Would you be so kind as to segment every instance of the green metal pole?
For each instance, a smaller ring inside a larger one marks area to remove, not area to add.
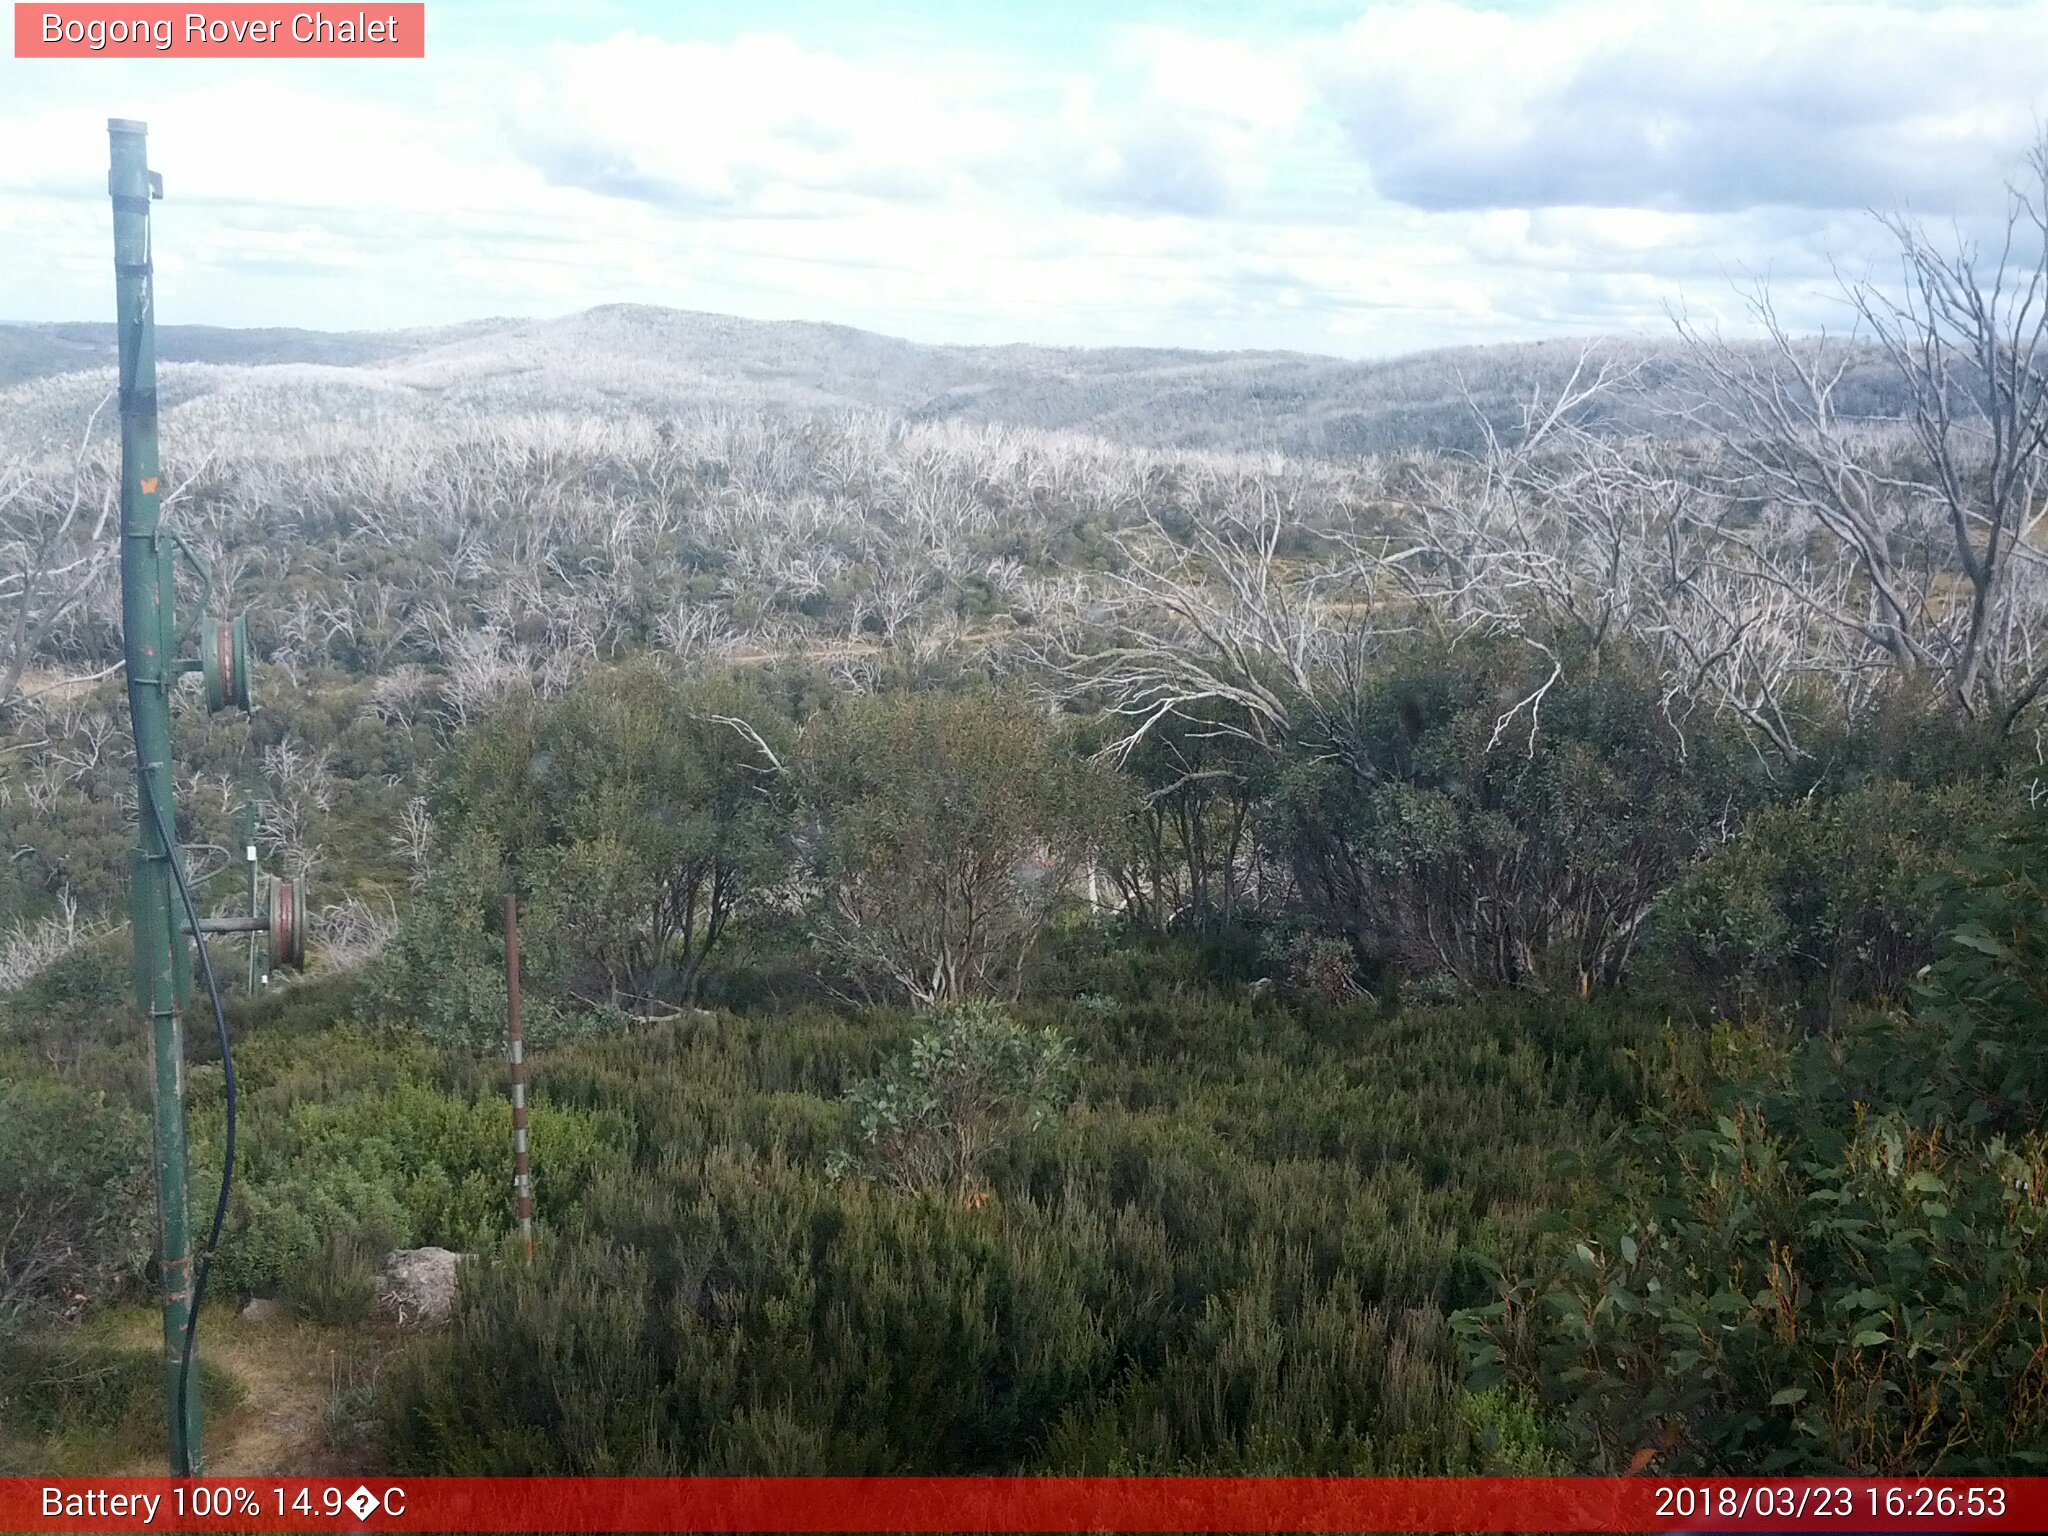
[[[177,950],[182,938],[173,905],[170,860],[178,855],[159,829],[175,829],[171,770],[170,693],[181,670],[173,654],[172,548],[161,534],[150,207],[162,184],[147,168],[145,123],[111,119],[109,191],[113,205],[122,444],[120,548],[126,678],[136,749],[139,846],[133,858],[132,919],[138,1001],[151,1026],[155,1090],[155,1156],[159,1217],[159,1250],[171,1473],[196,1476],[201,1468],[197,1392],[180,1410],[180,1364],[191,1317],[193,1270],[187,1189],[184,1050]]]

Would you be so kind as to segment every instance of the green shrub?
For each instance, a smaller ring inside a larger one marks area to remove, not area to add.
[[[397,1468],[468,1472],[1454,1471],[1538,1466],[1550,1447],[1544,1422],[1502,1397],[1476,1405],[1462,1389],[1443,1311],[1484,1299],[1493,1263],[1523,1250],[1536,1209],[1564,1195],[1547,1157],[1559,1144],[1589,1150],[1612,1131],[1635,1091],[1613,1043],[1626,1021],[1525,998],[1388,1014],[1366,1004],[1304,1013],[1191,991],[1088,1018],[1088,1096],[1059,1117],[986,1153],[977,1201],[893,1198],[868,1180],[825,1178],[826,1156],[859,1140],[851,1088],[906,1071],[919,1020],[901,1013],[710,1018],[565,1046],[546,1062],[551,1094],[631,1124],[635,1143],[548,1232],[538,1264],[504,1253],[475,1269],[454,1328],[413,1345],[385,1371],[380,1396],[386,1451]],[[1015,1010],[1024,1040],[1084,1021],[1066,1001]]]
[[[2048,1032],[2040,1027],[2048,1011],[2048,845],[2048,812],[2034,810],[2003,836],[1983,841],[1962,862],[1962,877],[1947,882],[1937,914],[1948,943],[1916,994],[1918,1014],[1936,1028],[1940,1055],[1921,1084],[1896,1069],[1888,1084],[1900,1100],[1994,1134],[2017,1136],[2038,1129],[2048,1117]],[[1914,1052],[1903,1064],[1912,1070]]]
[[[467,1250],[493,1241],[510,1219],[510,1113],[501,1078],[454,1091],[440,1082],[437,1056],[398,1031],[368,1032],[344,1027],[322,1035],[256,1039],[237,1050],[242,1138],[229,1221],[214,1262],[213,1283],[233,1292],[283,1296],[319,1314],[355,1312],[364,1274],[392,1247],[431,1244]],[[529,1113],[533,1175],[544,1202],[571,1204],[628,1137],[615,1117],[555,1104],[537,1094]],[[210,1220],[222,1125],[218,1078],[193,1078],[194,1217]],[[338,1254],[347,1260],[338,1271],[328,1267]]]
[[[973,1194],[989,1157],[1020,1132],[1040,1127],[1062,1108],[1074,1090],[1080,1064],[1070,1041],[1051,1029],[1028,1031],[1013,1021],[1000,1005],[962,1002],[936,1011],[933,1026],[913,1039],[906,1055],[850,1091],[857,1145],[836,1155],[828,1167],[834,1174],[855,1169],[903,1192],[944,1191],[962,1200]]]
[[[490,838],[479,836],[454,842],[415,895],[396,935],[372,966],[359,1017],[368,1025],[401,1025],[430,1042],[482,1053],[505,1047],[508,1010],[501,912],[508,881],[498,847]],[[565,1032],[563,1018],[541,998],[523,1000],[522,1031],[536,1047]]]
[[[1740,744],[1727,728],[1695,720],[1682,731],[1665,717],[1660,677],[1620,648],[1604,649],[1597,658],[1563,653],[1558,661],[1511,643],[1450,645],[1414,643],[1389,655],[1355,684],[1341,724],[1289,746],[1266,812],[1268,845],[1287,852],[1307,915],[1350,941],[1376,988],[1381,968],[1412,977],[1442,972],[1470,989],[1504,985],[1581,994],[1616,984],[1628,963],[1651,905],[1679,871],[1713,845],[1727,816],[1752,796]]]
[[[1792,1046],[1724,1029],[1704,1054],[1676,1040],[1667,1058],[1665,1104],[1642,1123],[1635,1157],[1608,1170],[1612,1198],[1588,1220],[1559,1221],[1530,1268],[1510,1279],[1503,1299],[1460,1319],[1481,1382],[1509,1374],[1543,1394],[1591,1457],[1617,1470],[1647,1447],[1674,1469],[1964,1475],[2048,1464],[2048,1168],[2041,1114],[2048,1097],[2048,943],[2040,917],[2048,890],[2048,831],[2038,819],[1981,855],[1939,908],[1949,936],[1910,1017],[1878,1013]]]
[[[1366,995],[1358,980],[1358,959],[1352,947],[1338,938],[1301,932],[1291,939],[1279,956],[1278,979],[1288,996],[1298,1000],[1338,1005]]]
[[[7,1000],[9,1032],[34,1039],[101,1021],[115,1010],[125,1010],[132,1002],[131,968],[126,964],[129,941],[124,933],[107,932],[64,951],[11,993]]]
[[[1558,1429],[1530,1394],[1503,1384],[1469,1394],[1465,1400],[1467,1421],[1472,1431],[1473,1473],[1489,1476],[1545,1476],[1570,1475],[1575,1469],[1560,1448]]]
[[[788,866],[790,808],[773,739],[787,752],[786,724],[755,680],[742,674],[681,678],[645,661],[593,675],[560,700],[519,697],[458,735],[436,781],[433,802],[440,836],[464,871],[461,879],[431,878],[419,904],[438,931],[408,935],[399,957],[411,983],[460,1036],[502,1030],[502,990],[493,1021],[486,989],[469,971],[486,969],[503,895],[516,890],[522,899],[528,977],[537,999],[550,997],[568,1014],[575,1003],[623,1006],[692,1000],[736,924]],[[459,934],[460,953],[445,952]]]
[[[1243,923],[1259,905],[1255,877],[1260,860],[1258,808],[1270,792],[1276,760],[1247,737],[1228,729],[1228,711],[1218,710],[1216,719],[1177,712],[1154,721],[1132,749],[1118,756],[1120,774],[1134,789],[1121,822],[1101,842],[1101,861],[1109,882],[1121,898],[1125,925],[1143,932],[1216,933]]]
[[[34,1318],[76,1318],[89,1307],[104,1302],[139,1272],[150,1248],[149,1124],[141,1116],[105,1096],[48,1079],[0,1080],[0,1341]]]
[[[984,691],[861,698],[810,724],[798,769],[817,889],[817,939],[836,967],[877,994],[929,1004],[1018,992],[1025,964],[1060,906],[1085,853],[1100,840],[1117,816],[1119,784],[1079,754],[1060,724],[1023,696]]]
[[[379,1269],[386,1253],[407,1245],[399,1227],[360,1220],[328,1229],[324,1250],[309,1260],[295,1257],[283,1271],[280,1291],[315,1321],[331,1324],[359,1323],[367,1318],[376,1299]]]
[[[1208,1002],[1219,987],[1241,987],[1270,972],[1273,957],[1260,932],[1245,929],[1197,934],[1157,934],[1116,921],[1055,928],[1036,954],[1025,996],[1048,999],[1063,999],[1090,993],[1115,1000],[1146,1002],[1177,996]]]
[[[1689,1006],[1735,1017],[1790,1006],[1822,1021],[1840,1018],[1844,1010],[1902,998],[1909,981],[1933,958],[1938,929],[1929,880],[1954,864],[1956,847],[2004,810],[1999,795],[1980,783],[1922,789],[1887,779],[1831,796],[1812,796],[1764,808],[1724,847],[1686,873],[1660,899],[1650,925],[1645,971]]]
[[[323,1272],[331,1246],[370,1230],[386,1233],[393,1246],[411,1246],[413,1228],[398,1194],[354,1165],[321,1167],[309,1167],[292,1177],[240,1173],[221,1244],[212,1261],[210,1283],[225,1293],[276,1296],[318,1308],[323,1299]],[[211,1218],[211,1199],[194,1199],[194,1220]]]

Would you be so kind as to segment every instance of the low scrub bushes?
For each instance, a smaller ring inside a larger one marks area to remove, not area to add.
[[[121,1346],[64,1332],[0,1343],[0,1474],[68,1472],[78,1475],[103,1473],[110,1465],[163,1447],[165,1411],[163,1357],[157,1348]],[[243,1397],[233,1377],[201,1356],[196,1364],[193,1387],[204,1412],[213,1415],[234,1409]]]
[[[1220,1001],[1213,994],[1117,1008],[1021,1007],[1013,1025],[982,1022],[1037,1052],[1048,1025],[1075,1038],[1088,1058],[1073,1107],[1035,1132],[984,1149],[975,1200],[827,1176],[831,1153],[860,1141],[866,1083],[915,1084],[933,1024],[893,1012],[862,1018],[718,1019],[563,1047],[541,1067],[558,1102],[605,1107],[639,1131],[634,1156],[593,1180],[578,1210],[559,1218],[543,1263],[484,1263],[447,1334],[420,1342],[385,1373],[386,1450],[399,1468],[449,1472],[1388,1471],[1548,1465],[1546,1432],[1525,1399],[1501,1392],[1478,1406],[1461,1388],[1444,1309],[1484,1299],[1490,1256],[1519,1250],[1538,1202],[1560,1196],[1548,1169],[1552,1146],[1590,1147],[1619,1126],[1630,1088],[1617,1053],[1564,1013],[1486,1004],[1389,1016],[1368,1005],[1310,1013]]]
[[[503,890],[516,888],[533,914],[530,961],[534,980],[549,983],[559,998],[629,1007],[690,1000],[738,918],[782,877],[787,865],[789,808],[776,767],[789,750],[786,725],[756,680],[743,674],[680,679],[649,661],[602,673],[559,700],[515,699],[457,739],[437,781],[433,808],[447,846],[492,869],[478,914],[488,921]]]
[[[1067,729],[1022,695],[977,691],[870,697],[844,704],[808,727],[800,770],[805,818],[811,823],[809,872],[818,889],[815,933],[826,957],[872,995],[931,1005],[1016,992],[1027,961],[1063,902],[1084,858],[1115,822],[1121,787],[1115,778],[1079,755]]]
[[[343,1027],[321,1035],[256,1039],[237,1050],[241,1128],[234,1196],[212,1283],[232,1292],[284,1295],[326,1315],[346,1315],[364,1302],[362,1272],[392,1247],[429,1244],[465,1249],[489,1243],[509,1217],[510,1117],[502,1082],[453,1087],[443,1080],[437,1054],[397,1031],[370,1032]],[[615,1118],[537,1099],[529,1113],[535,1181],[555,1200],[571,1203],[627,1137]],[[223,1125],[218,1072],[193,1076],[194,1214],[209,1221]]]
[[[369,1025],[401,1024],[428,1042],[484,1055],[503,1046],[507,1019],[506,954],[500,913],[507,882],[500,851],[492,839],[480,835],[457,843],[418,888],[406,917],[384,953],[372,964],[360,1004],[360,1017]],[[528,1042],[537,1047],[574,1033],[587,1022],[538,991],[523,998],[522,1026]]]
[[[1346,935],[1367,965],[1409,976],[1447,975],[1469,989],[1504,985],[1578,993],[1614,985],[1630,960],[1651,905],[1679,871],[1718,841],[1720,828],[1754,795],[1741,745],[1729,730],[1698,719],[1681,728],[1666,717],[1657,676],[1618,649],[1597,659],[1562,652],[1553,678],[1551,659],[1509,644],[1417,645],[1395,653],[1357,683],[1338,745],[1291,750],[1265,812],[1269,844],[1286,852],[1306,910],[1329,929]]]
[[[856,1142],[827,1161],[828,1174],[856,1172],[902,1192],[943,1191],[963,1200],[976,1196],[986,1160],[1022,1132],[1041,1127],[1064,1106],[1073,1091],[1080,1064],[1071,1041],[1050,1028],[1031,1032],[1016,1024],[998,1004],[964,1003],[938,1010],[932,1026],[913,1040],[906,1054],[851,1090]]]
[[[38,1054],[50,1063],[75,1064],[100,1051],[129,1049],[132,1042],[132,965],[129,959],[130,942],[126,931],[114,930],[92,934],[54,956],[18,986],[0,995],[0,1036]]]

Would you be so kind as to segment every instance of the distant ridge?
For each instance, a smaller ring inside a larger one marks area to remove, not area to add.
[[[161,325],[156,333],[161,361],[257,365],[269,363],[310,362],[346,366],[371,364],[470,334],[479,334],[521,323],[508,320],[486,320],[430,330],[382,332],[330,332],[293,328],[233,328],[195,325]],[[0,389],[43,376],[97,366],[111,366],[116,360],[114,325],[110,321],[0,324]]]
[[[925,345],[826,322],[758,320],[641,305],[609,304],[560,318],[484,320],[412,331],[354,332],[164,325],[157,334],[168,408],[196,409],[225,394],[262,416],[381,413],[399,416],[457,410],[665,411],[717,406],[833,412],[878,411],[920,422],[950,421],[1081,432],[1146,446],[1283,452],[1320,456],[1470,447],[1483,436],[1474,407],[1498,430],[1511,429],[1531,394],[1557,390],[1585,351],[1638,366],[1638,398],[1606,407],[1609,424],[1649,425],[1686,390],[1685,354],[1673,338],[1618,337],[1459,347],[1370,362],[1281,351]],[[110,323],[0,324],[0,442],[52,441],[79,412],[93,375],[115,363]],[[1846,405],[1865,415],[1895,414],[1884,369],[1874,355],[1852,373]]]

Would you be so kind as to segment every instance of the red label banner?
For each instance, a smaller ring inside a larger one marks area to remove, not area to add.
[[[896,1478],[409,1478],[384,1475],[358,1478],[0,1478],[0,1530],[15,1532],[1343,1532],[2016,1531],[2048,1529],[2048,1478],[1870,1479],[994,1477]]]
[[[14,4],[14,53],[17,58],[302,58],[315,57],[424,58],[425,47],[424,3],[379,3],[363,6],[238,3],[197,5],[21,3]]]

